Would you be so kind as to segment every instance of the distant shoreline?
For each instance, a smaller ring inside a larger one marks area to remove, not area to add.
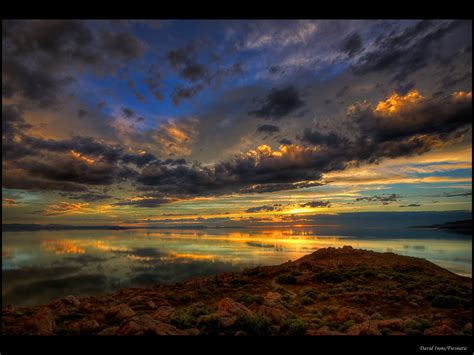
[[[408,228],[419,229],[436,229],[456,233],[463,234],[472,235],[472,219],[468,220],[465,220],[449,222],[443,224],[439,224],[423,226],[414,226]]]

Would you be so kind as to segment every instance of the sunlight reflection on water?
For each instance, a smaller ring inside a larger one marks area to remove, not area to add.
[[[273,265],[296,259],[320,248],[350,246],[358,248],[425,258],[456,273],[472,277],[471,237],[434,231],[380,230],[359,233],[327,226],[316,229],[251,229],[229,230],[224,229],[180,230],[66,231],[50,231],[3,233],[2,272],[2,291],[4,304],[27,305],[46,302],[68,294],[89,295],[115,291],[120,288],[178,281],[201,275],[210,275],[223,271],[231,271],[259,265]],[[393,235],[400,237],[376,237],[376,235]]]

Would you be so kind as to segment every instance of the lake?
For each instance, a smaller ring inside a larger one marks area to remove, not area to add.
[[[472,277],[472,237],[435,230],[424,230],[401,228],[384,228],[376,226],[362,228],[346,227],[339,225],[321,225],[301,228],[238,228],[176,229],[84,230],[20,232],[4,232],[2,238],[2,286],[3,304],[12,304],[16,306],[25,306],[48,302],[69,294],[80,295],[93,295],[112,292],[124,287],[134,287],[185,280],[197,276],[210,275],[223,271],[235,271],[259,265],[273,265],[296,259],[320,248],[349,246],[359,248],[425,258],[453,272]]]

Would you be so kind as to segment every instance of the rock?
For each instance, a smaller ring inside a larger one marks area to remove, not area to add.
[[[266,296],[264,298],[264,302],[271,304],[280,302],[282,298],[282,296],[277,292],[268,292]]]
[[[305,333],[305,335],[312,336],[318,336],[323,335],[323,336],[327,335],[331,336],[332,335],[342,335],[344,334],[338,331],[331,331],[328,326],[324,326],[318,329],[308,329]]]
[[[463,329],[463,331],[468,333],[472,333],[472,324],[473,323],[470,322],[466,323]]]
[[[196,328],[188,328],[190,329],[185,329],[182,331],[186,334],[184,335],[189,335],[193,336],[198,335],[200,334],[200,330]]]
[[[353,309],[345,307],[340,307],[337,311],[336,316],[335,314],[334,320],[339,323],[343,323],[349,320],[353,320],[357,323],[367,320],[367,316]]]
[[[123,321],[120,327],[115,334],[120,335],[143,335],[147,334],[162,335],[188,335],[185,331],[180,330],[173,326],[153,319],[149,314],[143,314],[145,315],[136,316],[127,320]]]
[[[448,326],[446,325],[440,325],[442,326],[438,326],[430,328],[425,330],[423,334],[426,335],[454,335],[454,330]]]
[[[157,310],[153,315],[152,317],[157,320],[162,321],[166,321],[170,319],[173,314],[175,310],[175,308],[170,306],[160,306]]]
[[[152,301],[148,301],[147,304],[147,306],[151,309],[155,309],[157,308],[156,304]]]
[[[288,317],[288,316],[292,313],[287,310],[281,306],[274,306],[272,307],[270,306],[253,304],[248,308],[252,311],[257,314],[261,316],[265,316],[278,323],[279,323]]]
[[[401,336],[406,336],[407,334],[400,331],[392,331],[388,333],[388,335]]]
[[[249,316],[253,314],[251,310],[242,304],[237,302],[230,298],[223,298],[218,302],[216,315],[220,318],[222,323],[224,327],[229,327],[233,325],[237,319],[238,316]]]
[[[248,315],[248,316],[252,315],[252,311],[248,308],[242,304],[235,301],[231,298],[222,298],[218,303],[217,307],[217,311],[218,315],[223,316],[231,316]]]
[[[64,303],[75,306],[75,307],[79,306],[81,302],[74,296],[73,295],[69,295],[65,297],[64,296],[63,301]]]
[[[133,317],[136,313],[130,307],[125,304],[122,303],[109,309],[108,308],[107,315],[113,317],[117,320],[122,320],[126,318]]]
[[[79,332],[84,332],[88,333],[92,332],[100,327],[99,323],[94,319],[85,321],[82,320],[74,322],[69,325],[69,328],[75,330]]]
[[[362,323],[356,324],[350,327],[346,333],[348,335],[382,335],[377,326],[373,321],[367,321]]]
[[[376,321],[376,326],[377,324],[378,329],[388,328],[396,330],[401,330],[403,327],[403,320],[399,318],[393,318],[395,319],[390,319],[380,320]]]
[[[110,327],[103,330],[97,335],[101,335],[104,336],[111,335],[115,335],[117,331],[120,328],[117,326],[113,326],[115,327]]]
[[[233,335],[238,336],[245,336],[249,335],[244,331],[240,330],[238,331]]]
[[[55,327],[55,323],[53,315],[49,308],[41,308],[40,310],[33,314],[25,324],[28,329],[30,329],[30,334],[37,335],[52,335]]]

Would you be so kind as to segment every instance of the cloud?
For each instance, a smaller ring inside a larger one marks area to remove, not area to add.
[[[257,128],[256,132],[259,133],[273,134],[274,133],[280,132],[280,130],[278,126],[265,124],[263,125],[259,125]]]
[[[42,210],[34,212],[43,216],[55,216],[73,213],[80,211],[85,206],[90,205],[87,203],[77,203],[61,202],[60,204],[52,205],[50,205]]]
[[[88,193],[78,194],[66,193],[63,192],[59,193],[60,196],[67,197],[71,199],[84,201],[87,202],[96,202],[113,198],[113,196],[105,194]]]
[[[260,107],[254,110],[249,112],[249,115],[253,115],[259,117],[267,119],[278,120],[282,119],[306,104],[302,99],[297,89],[293,86],[288,86],[280,89],[274,89],[269,93],[267,97],[260,101]]]
[[[390,73],[394,81],[402,81],[416,71],[428,65],[429,58],[434,57],[433,53],[442,38],[460,26],[464,22],[460,21],[443,21],[421,20],[414,25],[406,28],[400,33],[391,33],[377,39],[374,48],[369,51],[365,51],[353,68],[355,75],[363,75],[375,72],[379,72]]]
[[[362,39],[358,33],[354,33],[349,36],[345,38],[341,46],[341,50],[349,57],[352,57],[361,52],[363,49]]]
[[[265,206],[259,206],[250,208],[245,211],[245,212],[250,213],[269,212],[282,210],[281,209],[281,208],[282,207],[273,205],[269,206],[267,206],[263,205]]]
[[[127,61],[140,57],[146,50],[144,43],[127,32],[114,32],[104,29],[100,30],[88,25],[87,21],[69,20],[7,20],[2,22],[2,41],[3,45],[2,58],[2,96],[9,98],[17,98],[28,103],[42,107],[50,107],[58,103],[58,97],[62,95],[65,86],[75,81],[75,76],[82,71],[87,70],[100,75],[113,73]]]
[[[366,197],[360,197],[355,199],[356,202],[362,201],[375,202],[380,202],[385,205],[398,201],[402,196],[398,194],[392,193],[393,194],[377,195]]]
[[[298,205],[301,207],[308,207],[312,208],[323,207],[329,207],[331,206],[330,201],[310,201],[312,202],[308,202],[304,203]]]
[[[294,143],[290,140],[286,138],[283,138],[278,141],[278,142],[283,145],[290,145]]]

